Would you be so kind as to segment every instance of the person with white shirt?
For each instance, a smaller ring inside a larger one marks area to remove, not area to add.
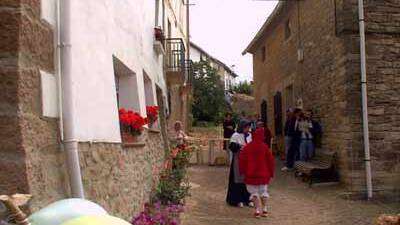
[[[299,121],[297,125],[297,129],[301,132],[301,138],[299,150],[300,150],[300,161],[307,161],[311,159],[313,157],[315,148],[314,149],[313,134],[312,135],[313,124],[311,118],[308,112],[302,114]]]
[[[240,174],[239,167],[239,156],[241,151],[243,147],[252,141],[250,130],[251,125],[249,120],[241,120],[238,127],[237,131],[233,134],[230,140],[229,149],[232,153],[232,160],[230,168],[229,182],[226,200],[227,203],[232,206],[242,207],[245,205],[249,205],[250,201],[250,195],[248,192],[244,183],[244,177]]]

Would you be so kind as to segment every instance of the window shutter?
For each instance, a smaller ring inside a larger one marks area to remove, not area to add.
[[[265,100],[263,100],[260,107],[261,108],[260,111],[262,121],[266,124],[268,123],[268,110],[267,106],[268,108],[267,101]]]

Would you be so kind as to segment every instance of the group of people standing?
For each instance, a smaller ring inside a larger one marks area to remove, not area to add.
[[[285,150],[286,160],[285,167],[282,168],[282,171],[288,171],[292,170],[294,165],[295,161],[307,161],[311,159],[315,156],[315,148],[319,145],[322,134],[322,130],[320,125],[317,121],[313,119],[313,112],[310,110],[303,111],[302,109],[297,108],[295,109],[288,109],[286,121],[284,129],[285,139]]]
[[[268,190],[268,186],[274,175],[275,162],[271,149],[272,135],[265,122],[254,116],[249,118],[242,116],[237,126],[230,113],[227,113],[223,124],[224,132],[224,138],[230,142],[224,142],[224,149],[230,153],[230,167],[229,182],[226,200],[229,205],[241,207],[246,205],[256,208],[255,217],[267,216],[268,212],[266,203],[269,196]],[[307,161],[311,159],[315,156],[315,146],[319,145],[322,133],[321,125],[313,119],[313,114],[311,110],[303,111],[301,108],[287,109],[287,116],[284,129],[285,139],[285,149],[286,161],[282,171],[292,171],[295,161],[299,160],[303,161]]]
[[[232,114],[227,114],[223,125],[224,129],[224,137],[229,139],[229,144],[225,144],[224,148],[229,150],[231,154],[231,162],[229,178],[229,182],[226,200],[229,205],[241,207],[248,206],[255,207],[255,217],[259,218],[268,216],[267,204],[267,200],[269,196],[268,190],[268,186],[274,175],[275,164],[274,163],[274,158],[270,149],[271,141],[271,133],[264,122],[260,120],[256,120],[252,121],[245,118],[241,119],[236,130],[236,125],[232,118]]]

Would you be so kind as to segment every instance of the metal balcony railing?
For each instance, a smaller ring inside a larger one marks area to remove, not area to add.
[[[192,60],[186,60],[185,63],[186,72],[185,79],[186,84],[191,85],[193,84],[194,75],[194,71],[193,62]]]
[[[186,62],[185,55],[186,52],[185,49],[184,41],[180,38],[169,38],[165,40],[166,50],[166,67],[167,71],[172,72],[185,72],[185,67],[186,69],[185,62]]]

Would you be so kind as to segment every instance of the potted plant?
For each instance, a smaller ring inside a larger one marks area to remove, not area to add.
[[[143,130],[143,126],[147,124],[147,120],[144,118],[138,113],[131,110],[127,110],[123,108],[119,110],[120,123],[121,127],[122,138],[123,142],[133,142],[135,141],[137,136],[141,135],[141,134]]]
[[[164,34],[162,29],[160,28],[162,27],[155,27],[154,30],[155,40],[158,41],[163,42],[164,40]]]
[[[155,122],[157,121],[159,113],[159,107],[157,106],[147,106],[146,108],[147,116],[149,124],[149,127],[152,127]]]

